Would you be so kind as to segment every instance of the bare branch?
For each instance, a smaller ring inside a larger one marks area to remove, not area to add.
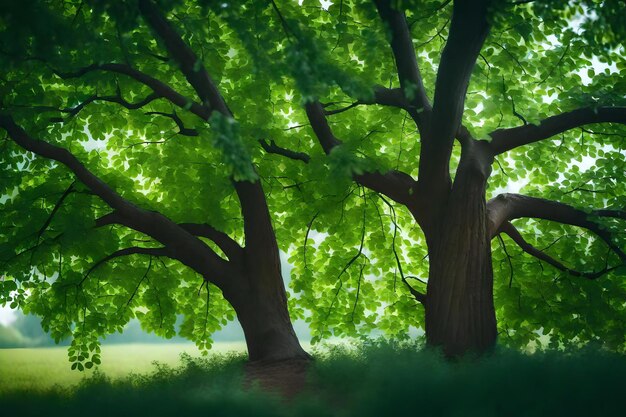
[[[525,252],[549,264],[558,269],[571,275],[586,278],[592,280],[596,279],[616,269],[621,266],[610,267],[606,267],[599,271],[591,272],[582,272],[567,267],[559,261],[541,250],[528,243],[514,226],[510,222],[506,222],[501,228],[500,231],[506,234]]]
[[[589,124],[596,123],[615,123],[626,124],[626,107],[600,107],[598,108],[581,108],[554,116],[542,120],[539,125],[528,125],[505,129],[499,129],[490,133],[492,139],[491,145],[496,155],[518,147],[540,141],[569,130]]]
[[[341,113],[351,109],[363,103],[359,101],[356,101],[345,107],[337,109],[331,110],[324,110],[325,115],[328,116]]]
[[[332,115],[344,112],[360,105],[370,105],[375,104],[400,108],[405,110],[415,119],[416,115],[422,112],[422,111],[408,101],[404,95],[401,88],[388,88],[378,85],[374,87],[374,96],[370,99],[360,99],[343,108],[332,110],[324,110],[325,115]],[[321,106],[325,109],[331,104],[337,104],[335,103],[328,103]]]
[[[50,110],[57,111],[68,114],[65,118],[57,117],[59,118],[51,118],[51,121],[56,122],[64,122],[68,119],[75,116],[88,105],[97,101],[102,101],[120,104],[127,109],[132,110],[140,108],[161,97],[155,91],[145,98],[135,103],[126,101],[121,95],[122,94],[118,91],[117,95],[113,96],[104,96],[92,95],[74,107],[58,109],[51,107],[46,108],[46,110]]]

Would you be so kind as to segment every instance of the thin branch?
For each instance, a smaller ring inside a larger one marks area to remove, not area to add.
[[[126,304],[126,307],[130,306],[130,305],[132,301],[136,295],[140,287],[143,282],[147,277],[152,267],[152,256],[150,256],[148,266],[145,272],[140,280],[136,286],[133,292],[129,298]]]
[[[339,284],[335,292],[333,299],[326,315],[325,320],[326,321],[330,315],[339,293],[343,285],[343,281],[341,278],[342,276],[349,268],[363,253],[364,241],[365,235],[366,213],[366,206],[364,202],[361,236],[360,245],[358,250],[356,254],[349,260],[340,272],[337,278]],[[363,198],[365,198],[365,194],[363,192]],[[360,286],[360,280],[359,283]]]
[[[396,219],[396,214],[395,209],[392,204],[380,195],[378,195],[381,200],[388,206],[392,214],[392,222],[394,226],[394,232],[392,240],[392,249],[396,262],[397,267],[401,277],[401,279],[411,294],[417,301],[423,305],[425,305],[427,298],[426,294],[422,293],[418,291],[409,284],[404,274],[399,256],[396,249],[395,242],[396,240],[398,227]]]
[[[294,33],[283,16],[281,12],[276,4],[274,0],[271,0],[272,7],[276,13],[286,34],[287,34],[289,42],[292,42],[292,37],[296,37]]]
[[[494,41],[493,43],[503,50],[517,65],[520,68],[524,74],[527,74],[526,70],[517,58],[503,45],[499,43]]]
[[[510,222],[506,222],[501,228],[501,232],[505,233],[525,252],[551,265],[556,268],[573,276],[581,277],[592,280],[596,279],[624,265],[620,265],[612,267],[605,266],[602,270],[591,272],[582,272],[567,267],[556,259],[525,241],[521,234],[519,232]]]
[[[349,110],[361,104],[364,104],[359,101],[356,101],[345,107],[333,110],[324,110],[325,115],[330,116],[328,115],[333,115],[341,113]],[[322,106],[326,107],[325,105]]]
[[[172,254],[165,247],[157,248],[133,247],[129,247],[118,250],[94,263],[86,273],[78,284],[79,286],[83,284],[93,271],[100,267],[102,265],[116,258],[139,254],[144,255],[154,256],[158,257],[163,256],[172,257]]]
[[[562,62],[570,48],[571,44],[571,42],[567,44],[567,45],[559,59],[557,63],[552,67],[548,73],[544,78],[537,82],[537,85],[540,85],[544,83],[547,79],[551,77],[556,68],[560,68]]]
[[[199,135],[198,130],[191,128],[187,128],[184,124],[182,120],[175,111],[171,113],[152,111],[153,112],[146,112],[145,115],[158,115],[170,118],[174,121],[179,129],[178,133],[185,136],[189,136],[194,137]]]
[[[317,212],[308,223],[304,241],[303,244],[303,256],[304,268],[308,270],[307,256],[306,258],[307,244],[308,240],[311,229],[314,222],[320,213],[321,212]]]
[[[64,201],[69,195],[75,191],[74,185],[75,187],[75,179],[64,192],[59,199],[55,205],[49,216],[37,233],[37,238],[39,239],[41,237],[52,221],[55,215],[60,208]]]
[[[512,110],[513,115],[522,121],[523,125],[528,125],[528,123],[524,117],[519,113],[517,111],[515,106],[515,102],[513,98],[511,96]]]
[[[259,142],[264,150],[268,153],[280,155],[294,160],[298,160],[307,163],[310,161],[310,156],[303,152],[299,152],[284,148],[277,145],[274,140],[270,140],[269,144],[265,139],[260,139]]]
[[[354,300],[353,308],[351,314],[351,322],[354,322],[354,317],[358,303],[363,275],[363,271],[365,266],[365,262],[364,261],[361,265],[359,272],[359,276],[357,285],[355,301]]]
[[[57,111],[68,114],[64,117],[57,117],[49,119],[54,122],[64,122],[75,116],[89,104],[99,101],[109,102],[119,104],[128,109],[133,110],[141,108],[155,100],[162,97],[158,94],[154,92],[138,102],[131,102],[127,101],[122,97],[120,92],[118,91],[116,96],[103,96],[93,95],[73,107],[59,109],[51,107],[47,107],[47,110]]]
[[[147,74],[133,68],[125,64],[115,63],[105,63],[103,64],[94,64],[84,67],[72,72],[62,72],[52,69],[57,76],[63,79],[79,78],[88,73],[94,71],[104,71],[122,74],[130,77],[152,89],[154,93],[161,97],[168,99],[169,101],[179,107],[190,111],[205,120],[208,120],[211,111],[206,107],[184,96],[165,83]]]
[[[514,275],[514,270],[510,254],[508,252],[506,245],[504,241],[501,237],[499,233],[498,235],[498,239],[507,258],[510,270],[510,274],[508,287],[511,288],[512,286],[513,279]]]

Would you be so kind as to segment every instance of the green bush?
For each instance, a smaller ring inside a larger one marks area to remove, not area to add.
[[[482,416],[620,416],[624,414],[624,377],[626,373],[626,357],[593,349],[573,351],[550,351],[527,354],[511,351],[497,351],[488,357],[461,360],[454,362],[445,361],[438,353],[407,344],[371,343],[355,347],[337,347],[318,353],[309,373],[308,388],[296,399],[288,401],[255,389],[242,390],[244,357],[240,355],[225,355],[199,359],[183,356],[183,365],[177,369],[159,365],[156,371],[148,375],[133,375],[121,381],[112,381],[98,373],[70,391],[50,391],[46,393],[14,392],[0,397],[0,407],[5,415],[36,416],[177,416],[317,416]]]

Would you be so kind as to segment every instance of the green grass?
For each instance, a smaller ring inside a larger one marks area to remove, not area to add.
[[[71,371],[66,347],[41,348],[0,349],[0,393],[4,393],[19,390],[31,390],[38,391],[47,390],[55,387],[64,388],[77,384],[84,378],[92,376],[95,370],[87,370],[83,372]],[[116,379],[125,377],[132,373],[148,373],[156,370],[154,362],[175,367],[181,365],[180,357],[181,353],[186,353],[192,356],[200,356],[199,350],[192,344],[121,344],[119,345],[103,345],[102,350],[102,364],[99,371],[111,378]],[[223,343],[214,343],[211,353],[225,353],[230,351],[245,352],[245,344],[241,342]]]
[[[212,416],[343,417],[419,416],[430,417],[476,416],[537,417],[574,416],[595,417],[623,416],[625,411],[624,380],[626,373],[626,357],[597,350],[585,350],[565,352],[539,352],[527,354],[511,351],[500,351],[478,360],[447,362],[437,354],[411,345],[370,344],[354,348],[338,346],[317,353],[317,359],[310,368],[308,386],[299,398],[288,403],[265,393],[242,388],[244,355],[240,354],[210,356],[202,359],[184,355],[180,363],[164,352],[162,358],[170,358],[177,367],[158,366],[149,374],[130,374],[122,369],[116,378],[109,379],[98,372],[72,389],[42,390],[13,390],[0,395],[0,408],[4,415],[37,416],[129,416],[148,415],[152,417],[208,415]],[[144,350],[138,349],[140,366],[150,363]],[[124,357],[132,363],[132,355],[123,354],[124,348],[119,346],[118,358]]]

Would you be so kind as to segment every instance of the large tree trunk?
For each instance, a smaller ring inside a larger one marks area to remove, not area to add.
[[[484,353],[494,346],[497,333],[495,313],[493,302],[493,274],[491,262],[490,240],[488,234],[486,220],[485,182],[489,172],[485,161],[469,153],[462,158],[451,193],[443,211],[437,222],[436,234],[429,238],[430,269],[426,305],[426,337],[429,345],[441,347],[447,356],[456,356],[471,352],[479,354]]]
[[[244,288],[239,287],[234,294],[224,294],[234,308],[245,335],[249,358],[246,370],[245,387],[258,386],[264,390],[276,393],[286,398],[294,397],[304,389],[306,382],[306,374],[311,357],[303,350],[293,328],[288,311],[286,292],[283,283],[277,247],[276,254],[269,259],[256,256],[247,256],[248,272]]]
[[[267,290],[251,289],[243,291],[239,291],[235,297],[229,300],[233,306],[244,332],[250,361],[278,361],[292,359],[308,359],[309,355],[303,350],[299,343],[291,322],[288,311],[285,291],[282,287],[282,280],[279,276],[276,287]]]
[[[224,293],[227,299],[235,309],[246,338],[250,361],[278,361],[292,359],[308,359],[309,355],[302,349],[296,336],[288,313],[287,298],[281,271],[280,255],[265,196],[260,182],[244,182],[235,182],[235,187],[241,203],[246,241],[242,263],[242,274],[237,285]]]
[[[306,374],[311,358],[302,348],[293,328],[288,310],[287,298],[282,276],[278,249],[273,232],[266,235],[268,246],[261,252],[250,248],[245,248],[245,268],[238,280],[239,285],[224,288],[224,295],[233,307],[244,332],[248,353],[249,362],[246,366],[246,377],[244,383],[245,387],[258,386],[264,390],[276,393],[286,398],[290,398],[298,394],[304,389],[306,382]]]

